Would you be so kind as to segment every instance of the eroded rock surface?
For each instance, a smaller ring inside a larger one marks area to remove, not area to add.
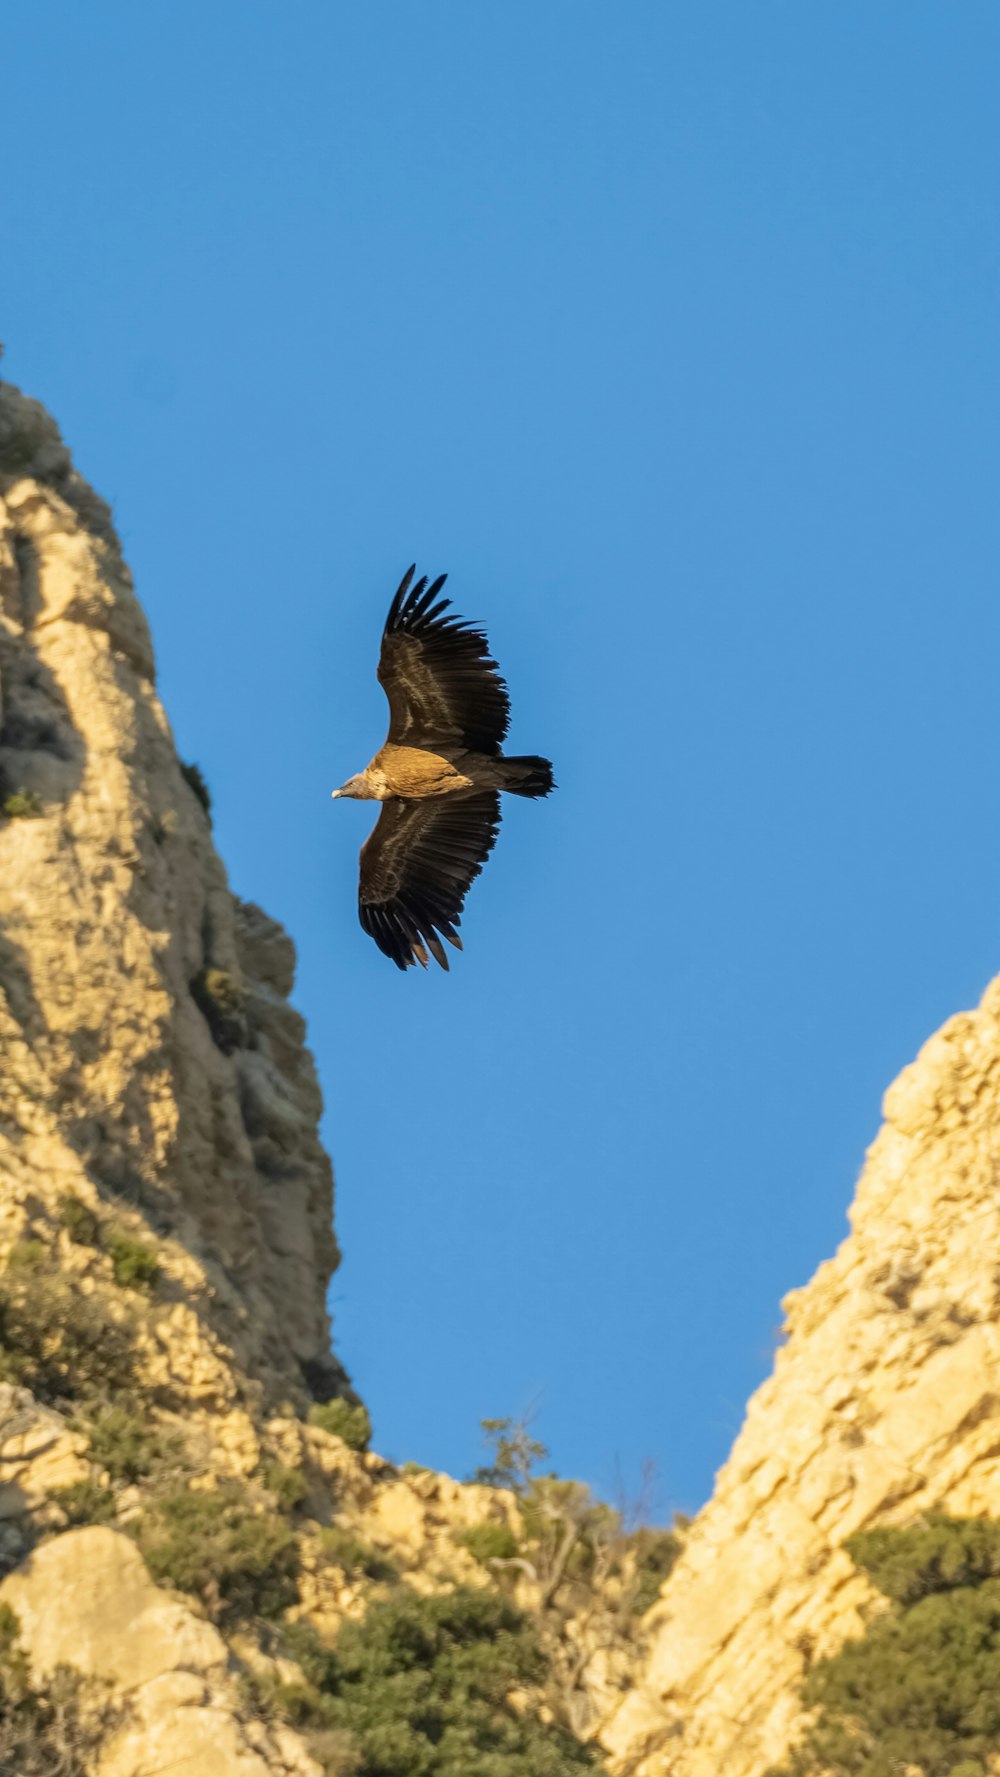
[[[1000,1517],[1000,984],[993,983],[976,1011],[952,1018],[885,1095],[883,1127],[870,1151],[851,1214],[852,1234],[807,1286],[786,1298],[787,1342],[778,1353],[773,1376],[752,1398],[739,1439],[649,1620],[652,1649],[637,1686],[604,1733],[620,1771],[646,1777],[758,1777],[784,1752],[798,1720],[798,1690],[808,1660],[830,1653],[862,1627],[858,1609],[874,1596],[841,1547],[846,1537],[871,1525],[905,1523],[929,1508]]]
[[[156,690],[150,637],[106,507],[78,476],[45,410],[0,384],[0,1320],[0,1493],[0,1599],[15,1608],[34,1672],[67,1660],[128,1706],[94,1777],[138,1777],[169,1768],[190,1777],[316,1777],[305,1738],[248,1705],[239,1680],[273,1659],[252,1624],[224,1636],[197,1605],[156,1588],[129,1537],[167,1488],[242,1489],[253,1510],[273,1515],[290,1483],[298,1563],[291,1611],[329,1640],[389,1583],[424,1592],[498,1583],[465,1545],[469,1529],[486,1524],[524,1533],[513,1496],[395,1467],[316,1424],[316,1405],[350,1389],[330,1346],[324,1298],[335,1261],[330,1166],[318,1142],[319,1089],[291,994],[295,952],[280,926],[229,892],[196,781],[182,770]],[[859,1630],[870,1591],[841,1546],[855,1529],[909,1520],[928,1508],[1000,1515],[1000,982],[976,1011],[951,1020],[890,1090],[841,1251],[787,1301],[788,1337],[658,1603],[638,1630],[614,1596],[579,1587],[548,1613],[545,1587],[518,1556],[503,1582],[543,1624],[557,1680],[546,1703],[581,1736],[599,1735],[623,1777],[761,1777],[795,1735],[805,1665]],[[145,1415],[161,1441],[160,1467],[131,1478],[98,1440],[107,1407]],[[57,1357],[68,1315],[90,1391]],[[85,1505],[113,1522],[67,1529]]]
[[[393,1465],[340,1437],[321,1413],[352,1389],[330,1347],[325,1295],[335,1263],[331,1168],[316,1136],[321,1100],[302,1021],[290,1002],[295,966],[293,945],[273,919],[229,892],[199,778],[180,762],[156,690],[152,642],[107,508],[78,475],[49,415],[9,385],[0,385],[0,1576],[0,1602],[13,1608],[34,1682],[67,1663],[83,1686],[107,1686],[118,1721],[93,1776],[316,1777],[308,1722],[294,1733],[274,1687],[296,1679],[280,1638],[301,1621],[327,1641],[398,1587],[422,1594],[498,1583],[464,1540],[474,1526],[523,1527],[512,1495]],[[183,1574],[185,1597],[154,1585],[142,1551],[169,1535],[170,1509],[207,1495],[242,1516],[243,1547],[285,1547],[280,1594],[227,1607],[225,1553],[203,1527],[179,1563],[155,1562],[165,1587]],[[588,1595],[576,1617],[551,1631],[569,1720],[589,1734],[624,1681],[632,1623],[600,1615]],[[542,1587],[524,1561],[504,1583],[537,1612]]]
[[[16,811],[0,821],[0,1236],[14,1241],[70,1193],[96,1208],[113,1203],[135,1229],[167,1242],[163,1260],[181,1316],[170,1350],[175,1377],[204,1400],[233,1395],[232,1364],[275,1401],[305,1399],[302,1365],[339,1380],[330,1359],[325,1297],[334,1262],[331,1170],[317,1137],[320,1095],[301,1020],[290,1004],[294,949],[275,921],[230,894],[204,806],[183,773],[156,690],[150,635],[106,507],[74,471],[51,418],[9,385],[0,385],[0,802]]]
[[[154,1586],[132,1541],[115,1530],[92,1525],[66,1533],[43,1545],[0,1585],[0,1602],[14,1608],[21,1626],[21,1640],[36,1677],[43,1680],[64,1665],[110,1688],[123,1714],[122,1724],[102,1749],[96,1777],[143,1777],[166,1770],[193,1777],[322,1777],[296,1736],[243,1719],[230,1652],[218,1631],[191,1611],[187,1603]]]

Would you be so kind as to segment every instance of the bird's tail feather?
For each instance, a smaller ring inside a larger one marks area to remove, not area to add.
[[[514,794],[530,798],[546,797],[555,787],[552,762],[540,756],[528,755],[508,757],[503,760],[502,788]]]

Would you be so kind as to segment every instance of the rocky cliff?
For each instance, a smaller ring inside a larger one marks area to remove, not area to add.
[[[304,1372],[330,1365],[325,1295],[334,1262],[331,1171],[317,1137],[320,1096],[301,1020],[289,1004],[295,952],[276,922],[231,895],[212,841],[208,811],[183,774],[156,690],[152,643],[106,508],[80,479],[46,412],[7,385],[0,388],[0,788],[8,813],[0,822],[0,1163],[6,1185],[0,1210],[10,1242],[70,1192],[96,1211],[113,1201],[123,1226],[156,1237],[173,1301],[173,1362],[184,1343],[199,1354],[195,1398],[217,1406],[234,1397],[229,1358],[272,1400],[305,1398]],[[217,1339],[226,1359],[212,1361]]]
[[[402,1731],[372,1704],[372,1672],[384,1679],[391,1637],[444,1652],[473,1644],[504,1771],[555,1776],[594,1764],[598,1739],[618,1777],[761,1777],[797,1735],[803,1672],[859,1630],[873,1593],[842,1547],[854,1530],[911,1521],[930,1508],[1000,1516],[1000,982],[975,1012],[952,1019],[890,1090],[840,1253],[787,1302],[787,1341],[656,1603],[641,1617],[677,1542],[624,1535],[582,1489],[555,1481],[512,1492],[391,1465],[366,1449],[365,1414],[330,1346],[324,1297],[335,1260],[330,1166],[316,1136],[321,1100],[301,1021],[291,1005],[294,949],[276,923],[228,891],[199,774],[179,761],[156,692],[151,641],[106,507],[78,476],[51,420],[37,404],[0,384],[0,1775],[282,1777],[408,1769],[405,1734],[395,1764],[365,1763],[364,1738]],[[337,1668],[330,1662],[346,1631],[373,1623],[372,1639]],[[455,1624],[420,1607],[457,1598]]]
[[[651,1649],[635,1687],[604,1732],[618,1771],[645,1777],[760,1777],[795,1736],[799,1686],[808,1663],[862,1631],[860,1613],[875,1596],[843,1550],[844,1539],[861,1528],[909,1523],[933,1507],[960,1516],[1000,1514],[1000,982],[993,983],[977,1011],[954,1017],[926,1046],[885,1095],[883,1127],[870,1151],[851,1214],[852,1234],[809,1285],[786,1298],[787,1341],[777,1355],[773,1377],[757,1392],[710,1504],[701,1514],[650,1618]]]
[[[602,1515],[573,1487],[545,1501],[531,1542],[511,1492],[392,1466],[367,1449],[367,1416],[330,1347],[325,1298],[335,1261],[331,1168],[317,1137],[320,1093],[292,992],[294,947],[272,918],[232,895],[212,840],[209,796],[198,771],[179,760],[157,692],[151,639],[107,508],[78,475],[49,415],[10,385],[0,385],[0,1774],[136,1777],[167,1769],[181,1777],[311,1777],[364,1770],[368,1737],[408,1746],[395,1696],[381,1690],[389,1641],[405,1669],[414,1636],[447,1667],[434,1707],[447,1713],[464,1647],[478,1650],[460,1682],[487,1741],[505,1749],[500,1770],[563,1772],[596,1762],[576,1733],[592,1735],[627,1680],[650,1551],[603,1540],[599,1587],[580,1551]],[[330,1650],[345,1624],[363,1625],[379,1603],[370,1637],[334,1675]],[[463,1743],[467,1723],[434,1729]],[[523,1612],[546,1618],[540,1644]]]

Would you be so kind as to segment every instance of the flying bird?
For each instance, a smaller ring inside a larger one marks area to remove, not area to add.
[[[511,719],[508,692],[483,630],[448,613],[452,601],[440,596],[446,577],[412,583],[416,567],[410,567],[395,594],[385,623],[377,672],[390,706],[387,741],[365,769],[332,792],[333,797],[380,801],[380,817],[360,853],[359,915],[362,927],[399,969],[428,964],[429,954],[447,971],[448,962],[441,938],[461,950],[457,929],[465,896],[494,845],[501,820],[500,791],[530,798],[546,797],[554,787],[552,763],[540,756],[504,756],[500,749]]]

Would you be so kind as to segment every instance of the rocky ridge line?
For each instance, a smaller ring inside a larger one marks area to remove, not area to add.
[[[777,1354],[773,1375],[753,1397],[736,1444],[647,1623],[651,1651],[637,1684],[603,1733],[617,1772],[635,1777],[760,1777],[784,1754],[800,1725],[799,1687],[808,1665],[863,1631],[862,1612],[877,1596],[841,1547],[848,1535],[874,1526],[907,1524],[934,1508],[956,1515],[1000,1515],[1000,979],[990,986],[977,1010],[952,1017],[885,1094],[883,1126],[869,1153],[851,1213],[852,1233],[808,1285],[785,1298],[787,1341]]]
[[[330,1345],[325,1292],[338,1256],[332,1232],[332,1169],[317,1137],[321,1099],[302,1021],[290,1003],[295,950],[274,920],[229,892],[200,778],[180,763],[157,691],[151,638],[107,508],[81,478],[45,409],[0,383],[0,1576],[0,1605],[14,1609],[34,1682],[44,1686],[67,1660],[87,1685],[105,1686],[122,1714],[92,1777],[140,1777],[169,1766],[195,1777],[323,1777],[309,1740],[253,1695],[303,1677],[278,1651],[282,1623],[304,1624],[328,1641],[382,1597],[502,1586],[465,1539],[483,1526],[506,1547],[524,1533],[516,1500],[507,1492],[385,1462],[324,1414],[358,1401]],[[505,1570],[502,1591],[545,1623],[553,1682],[521,1704],[590,1736],[617,1702],[635,1659],[625,1574],[599,1596],[587,1583],[566,1586],[557,1611],[522,1558]],[[233,1620],[213,1575],[189,1570],[180,1596],[154,1584],[148,1562],[179,1503],[206,1498],[232,1503],[238,1531],[278,1550],[279,1608]],[[2,1758],[4,1657],[0,1650],[0,1754]]]

